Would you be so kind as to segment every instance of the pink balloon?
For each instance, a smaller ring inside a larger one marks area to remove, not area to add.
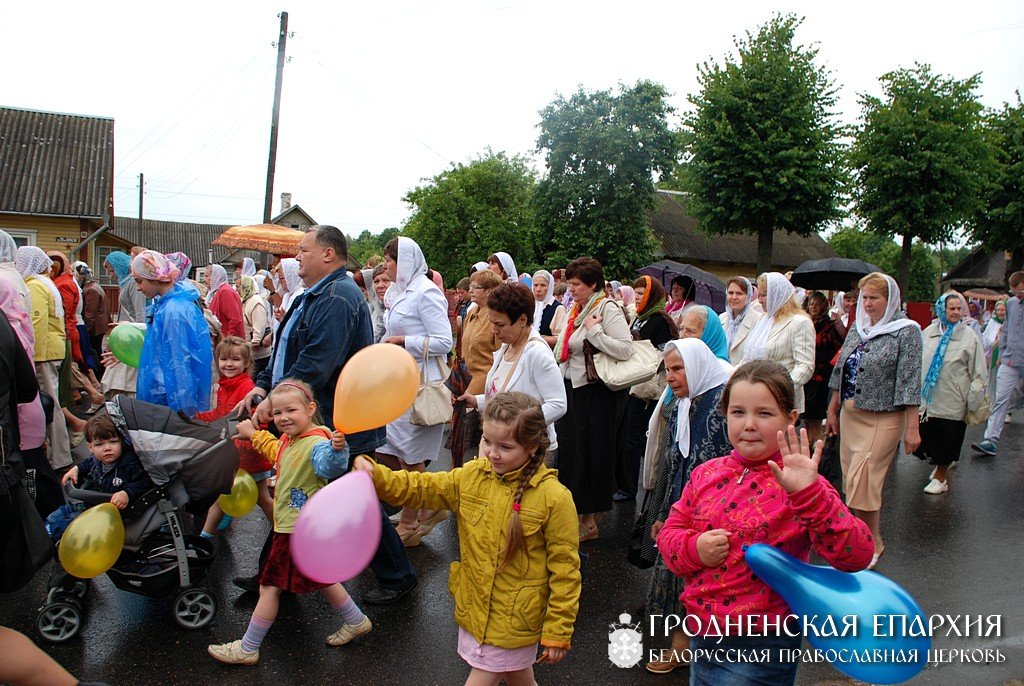
[[[367,567],[377,550],[381,537],[382,516],[372,479],[366,472],[354,471],[336,480],[314,494],[300,511],[290,538],[290,550],[294,563],[306,577],[321,583],[343,582],[355,577]]]

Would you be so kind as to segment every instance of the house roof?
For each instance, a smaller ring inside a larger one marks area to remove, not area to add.
[[[204,224],[147,219],[143,219],[141,232],[137,218],[120,216],[115,216],[111,233],[134,244],[165,253],[181,251],[190,257],[195,265],[201,267],[208,262],[208,251],[212,249],[214,261],[218,263],[225,262],[229,257],[231,262],[239,262],[245,257],[251,257],[260,263],[262,256],[257,252],[244,250],[237,251],[219,246],[212,246],[212,241],[232,225]]]
[[[941,281],[942,289],[951,288],[963,289],[980,287],[993,289],[1002,292],[1006,290],[1006,254],[1002,251],[992,251],[980,245],[946,274]]]
[[[716,263],[754,266],[757,262],[758,240],[756,235],[746,234],[711,235],[704,233],[695,218],[688,214],[685,203],[685,195],[678,192],[659,190],[657,194],[657,206],[650,220],[651,228],[666,257],[679,262],[695,264],[706,263]],[[806,237],[782,231],[774,231],[772,266],[782,271],[790,270],[807,260],[835,257],[837,255],[817,233]]]
[[[297,228],[304,228],[317,224],[316,220],[298,205],[290,205],[290,207],[271,219],[270,223],[291,227],[292,224],[298,224]],[[296,216],[292,218],[293,213]]]
[[[46,112],[0,107],[0,212],[6,213],[101,218],[112,207],[114,123],[113,118]]]

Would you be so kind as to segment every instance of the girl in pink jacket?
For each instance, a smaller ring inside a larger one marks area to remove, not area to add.
[[[739,366],[725,387],[721,402],[734,452],[696,467],[658,537],[656,542],[668,568],[686,580],[681,599],[688,613],[683,627],[691,636],[695,659],[691,667],[691,684],[794,684],[798,663],[795,654],[801,643],[800,622],[786,619],[792,612],[784,600],[753,573],[744,560],[746,548],[755,543],[767,543],[806,563],[812,548],[830,564],[843,571],[857,571],[868,567],[875,547],[868,527],[848,510],[827,480],[817,474],[823,443],[817,442],[812,455],[805,430],[801,430],[799,440],[793,425],[797,419],[792,381],[784,368],[775,362],[759,360]],[[771,660],[762,659],[767,648]]]

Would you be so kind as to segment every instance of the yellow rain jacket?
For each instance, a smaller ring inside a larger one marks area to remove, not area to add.
[[[515,493],[524,468],[502,475],[495,474],[487,458],[479,458],[449,472],[396,472],[378,465],[372,474],[378,495],[386,502],[424,509],[449,509],[457,513],[461,560],[450,564],[449,590],[455,600],[455,621],[478,641],[504,649],[515,649],[539,642],[545,646],[569,649],[581,591],[578,520],[570,491],[557,480],[557,471],[541,466],[531,478],[521,500],[520,519],[526,541],[504,568],[499,570],[513,508]]]
[[[30,278],[25,281],[30,293],[31,307],[30,317],[32,321],[35,340],[34,362],[44,362],[64,359],[65,353],[65,344],[66,336],[64,319],[56,315],[56,308],[53,296],[45,284],[37,278]]]

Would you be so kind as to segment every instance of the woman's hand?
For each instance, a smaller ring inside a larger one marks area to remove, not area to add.
[[[823,441],[817,441],[812,454],[806,429],[801,429],[799,439],[794,426],[790,425],[787,432],[778,431],[778,444],[782,459],[782,468],[774,461],[769,461],[769,465],[777,481],[787,493],[792,494],[815,483],[818,478],[818,470],[823,448]]]
[[[921,446],[921,439],[918,426],[916,424],[912,424],[907,427],[904,438],[904,449],[906,454],[912,454]]]
[[[723,529],[715,529],[702,533],[697,540],[697,552],[702,563],[707,567],[718,567],[726,558],[729,551],[729,539],[732,533]]]
[[[101,354],[101,363],[104,368],[109,368],[114,366],[120,362],[111,352],[107,351]]]
[[[478,408],[478,404],[476,396],[470,393],[466,393],[456,398],[453,398],[453,404],[460,401],[465,402],[467,406],[475,409]]]
[[[599,313],[595,311],[584,319],[584,326],[588,331],[599,324],[603,321],[603,317]]]
[[[273,341],[273,334],[271,333],[263,337],[260,343],[260,347],[268,348],[272,345]]]
[[[332,433],[330,442],[332,449],[336,451],[340,451],[344,449],[347,443],[345,434],[340,431],[336,430]]]
[[[555,664],[562,660],[568,652],[566,648],[550,647],[545,647],[540,656],[536,661],[537,664]]]
[[[282,320],[285,313],[283,309],[279,307],[275,307],[273,310],[273,315],[276,320],[280,322]]]
[[[384,343],[394,344],[403,347],[405,346],[405,336],[392,336],[387,338],[382,341]]]
[[[828,411],[825,426],[825,436],[839,436],[839,422],[838,415],[830,410]]]
[[[375,463],[361,455],[355,458],[352,468],[353,471],[362,471],[372,476],[375,468]]]
[[[251,419],[247,419],[237,424],[236,429],[236,435],[232,438],[237,438],[243,440],[251,440],[256,430],[256,427]]]
[[[657,537],[665,523],[664,521],[658,520],[652,524],[650,533],[652,540],[656,541]]]

